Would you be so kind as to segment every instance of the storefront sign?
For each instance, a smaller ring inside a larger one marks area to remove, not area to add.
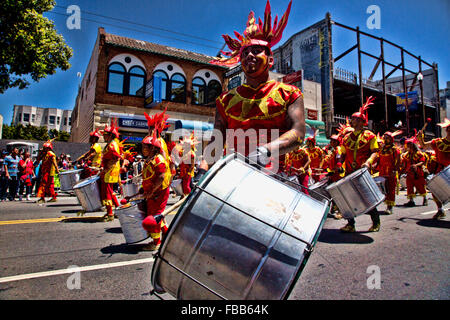
[[[408,92],[408,111],[416,111],[418,108],[418,96],[417,91],[410,91],[412,92]],[[396,98],[397,102],[396,101],[397,106],[396,110],[398,111],[396,112],[405,112],[406,108],[405,95],[404,93],[398,93]]]
[[[119,118],[119,127],[137,128],[140,129],[147,129],[148,127],[147,121],[146,120],[127,118]]]
[[[162,79],[159,77],[153,77],[146,83],[145,88],[145,93],[144,106],[145,108],[149,108],[153,107],[162,102]]]
[[[318,111],[316,110],[306,109],[307,111],[307,119],[314,120],[318,120]]]

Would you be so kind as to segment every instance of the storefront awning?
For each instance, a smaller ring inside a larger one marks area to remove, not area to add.
[[[187,120],[176,120],[175,123],[175,129],[185,129],[195,131],[193,130],[205,131],[209,131],[214,129],[214,125],[210,123],[201,121]]]

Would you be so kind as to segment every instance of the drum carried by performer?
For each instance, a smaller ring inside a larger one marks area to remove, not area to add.
[[[299,146],[298,148],[292,151],[286,155],[285,160],[285,173],[289,176],[296,176],[300,184],[305,187],[303,190],[307,195],[308,193],[307,188],[309,183],[310,171],[309,165],[311,161],[309,156],[304,147]]]
[[[423,130],[420,130],[418,136],[418,140],[422,148],[432,149],[435,151],[436,161],[438,165],[434,174],[438,174],[440,172],[450,164],[450,120],[446,118],[443,123],[438,123],[438,125],[446,130],[446,137],[442,138],[437,138],[427,142],[424,141],[424,135]],[[446,216],[444,211],[442,207],[444,205],[439,201],[433,193],[433,199],[436,204],[438,209],[437,213],[433,217],[433,219],[442,219]]]
[[[84,154],[77,159],[75,162],[84,161],[83,170],[80,175],[80,179],[84,179],[97,174],[100,169],[102,157],[102,149],[99,143],[100,134],[99,129],[97,129],[90,133],[89,141],[91,145],[89,151]]]

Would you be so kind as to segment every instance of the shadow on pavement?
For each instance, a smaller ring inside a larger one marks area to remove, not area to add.
[[[138,254],[142,251],[142,247],[148,244],[149,243],[144,241],[143,243],[137,244],[128,244],[124,243],[119,245],[111,245],[107,247],[102,248],[101,251],[104,254],[111,254],[109,255],[121,253],[124,254]]]
[[[116,234],[123,233],[122,228],[120,227],[113,227],[115,228],[111,228],[105,229],[105,232],[110,233]]]
[[[330,243],[334,244],[339,243],[347,243],[368,244],[374,241],[372,238],[362,234],[366,231],[358,231],[354,233],[344,233],[337,229],[323,229],[320,234],[318,241],[326,243]]]
[[[48,204],[47,207],[69,207],[80,206],[82,205],[74,204]]]
[[[417,221],[417,224],[421,226],[428,227],[441,228],[450,229],[450,221],[443,220],[425,219],[420,219],[414,218],[405,217],[398,219],[399,221],[404,222],[406,221],[403,221],[407,219],[409,220],[413,220]]]

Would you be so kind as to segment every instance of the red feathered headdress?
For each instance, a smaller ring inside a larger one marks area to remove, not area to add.
[[[370,96],[371,97],[367,98],[366,103],[361,106],[358,112],[353,113],[352,116],[363,120],[364,121],[364,125],[367,125],[368,123],[368,115],[367,110],[369,109],[370,105],[373,105],[373,101],[376,99],[374,97]]]
[[[163,112],[159,113],[157,113],[151,116],[144,112],[145,117],[146,117],[150,136],[154,132],[155,132],[157,137],[160,137],[163,130],[169,127],[170,125],[166,122],[170,115],[166,115],[167,107]]]
[[[98,127],[97,130],[96,128],[94,132],[93,130],[90,134],[90,136],[92,136],[100,138],[100,133]]]
[[[253,45],[257,45],[264,46],[270,49],[280,41],[282,37],[282,34],[287,24],[292,2],[291,0],[286,11],[279,22],[278,20],[278,16],[275,17],[274,23],[272,27],[271,9],[269,0],[267,0],[264,16],[264,24],[259,17],[257,25],[253,10],[249,13],[247,24],[247,27],[242,35],[235,31],[234,32],[237,39],[232,38],[228,35],[223,35],[226,44],[232,52],[226,52],[222,51],[220,52],[229,58],[216,58],[209,62],[212,64],[231,67],[239,63],[242,50],[246,47]]]
[[[43,145],[44,148],[48,148],[53,149],[53,145],[52,142],[57,138],[52,138],[54,139],[47,140]]]
[[[105,125],[105,127],[102,133],[105,134],[105,133],[109,133],[115,135],[116,138],[119,138],[118,128],[117,123],[117,119],[111,119],[111,125],[109,126]]]

